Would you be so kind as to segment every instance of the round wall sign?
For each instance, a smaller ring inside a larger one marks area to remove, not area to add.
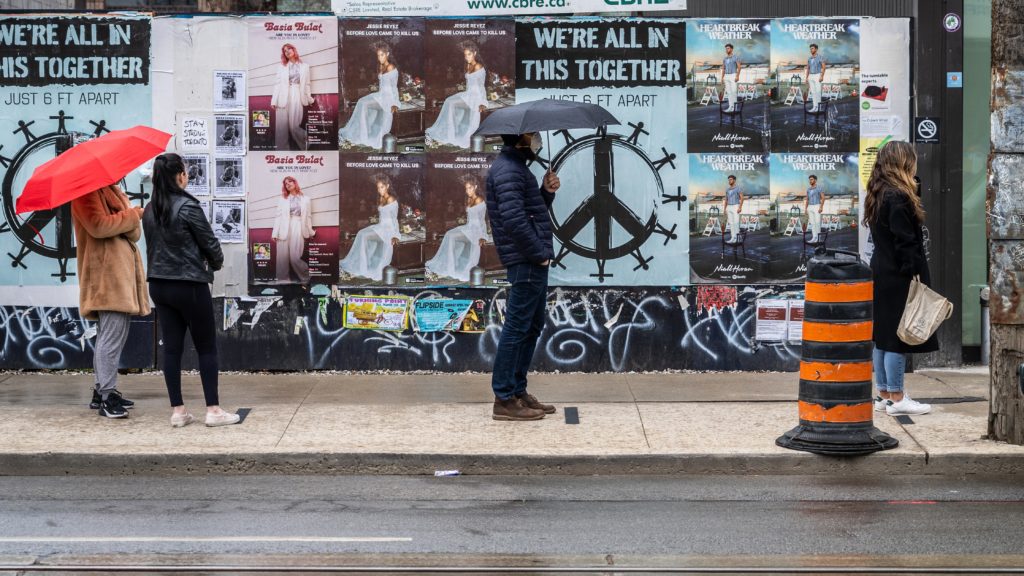
[[[943,24],[946,31],[951,33],[958,31],[961,27],[962,23],[962,19],[958,14],[954,13],[949,13],[944,17]]]

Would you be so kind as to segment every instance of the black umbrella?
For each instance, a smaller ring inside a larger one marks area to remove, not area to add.
[[[598,128],[610,125],[621,124],[614,116],[602,107],[597,105],[566,100],[542,99],[511,106],[494,111],[482,123],[476,133],[484,135],[519,134],[554,130]]]

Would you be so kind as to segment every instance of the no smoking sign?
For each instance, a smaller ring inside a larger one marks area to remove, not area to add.
[[[920,143],[940,143],[940,120],[936,117],[918,117],[915,121],[915,142]]]

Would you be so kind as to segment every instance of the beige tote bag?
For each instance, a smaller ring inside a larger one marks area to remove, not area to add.
[[[953,312],[953,307],[952,303],[920,281],[920,276],[914,276],[911,283],[905,309],[898,328],[897,335],[903,342],[909,345],[919,345],[925,343],[935,332],[944,321],[950,318]]]

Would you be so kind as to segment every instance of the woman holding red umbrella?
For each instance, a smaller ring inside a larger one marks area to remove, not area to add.
[[[97,321],[94,354],[95,387],[91,407],[98,409],[100,415],[110,418],[124,418],[134,403],[124,398],[116,389],[120,356],[128,337],[130,316],[144,316],[150,313],[145,274],[137,242],[141,236],[142,208],[132,207],[127,197],[115,183],[72,200],[72,213],[77,241],[77,263],[80,291],[80,314],[85,318]]]
[[[82,317],[98,321],[94,357],[96,384],[90,406],[108,418],[124,418],[134,403],[125,399],[116,390],[117,371],[121,352],[127,340],[130,316],[150,314],[149,298],[146,293],[146,279],[137,243],[141,235],[142,208],[133,207],[117,183],[130,172],[165,149],[172,135],[146,126],[116,131],[78,143],[36,169],[17,200],[16,214],[53,209],[70,202],[77,241],[77,264],[80,288],[80,313]]]

